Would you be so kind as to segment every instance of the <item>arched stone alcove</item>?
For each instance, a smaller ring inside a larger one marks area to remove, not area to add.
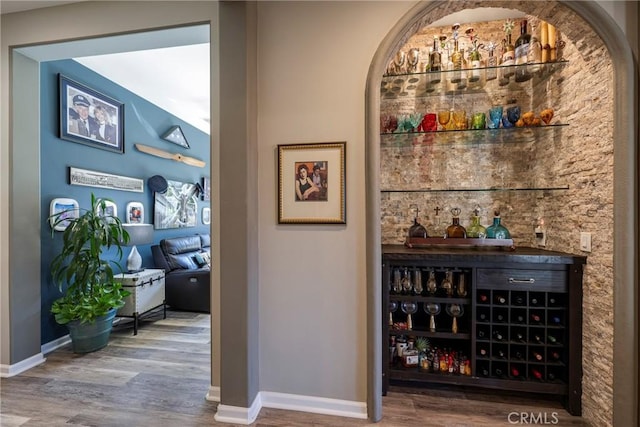
[[[596,425],[612,425],[633,411],[633,400],[626,400],[624,396],[633,395],[633,379],[621,373],[633,367],[633,361],[627,361],[619,354],[633,351],[637,343],[627,325],[637,309],[627,302],[637,300],[637,284],[634,280],[634,260],[637,255],[632,251],[634,235],[624,232],[633,228],[633,218],[638,216],[632,203],[635,184],[632,178],[634,151],[633,120],[618,111],[633,111],[633,101],[619,88],[633,86],[632,60],[628,46],[616,24],[596,5],[544,2],[466,1],[462,2],[425,2],[414,7],[393,29],[378,49],[369,73],[367,96],[367,209],[369,313],[376,325],[369,324],[370,351],[378,353],[370,358],[369,397],[370,417],[376,419],[380,417],[379,393],[380,339],[380,244],[386,240],[380,226],[381,212],[384,208],[380,194],[381,151],[379,134],[380,82],[388,61],[422,28],[454,12],[481,7],[500,7],[514,9],[556,25],[569,46],[567,52],[577,69],[562,80],[564,96],[571,99],[564,111],[574,124],[560,138],[562,156],[547,165],[553,174],[569,177],[572,191],[554,198],[557,209],[552,209],[557,233],[549,248],[580,254],[576,236],[580,230],[594,232],[600,242],[589,256],[583,287],[583,417]],[[626,217],[623,212],[635,212]]]

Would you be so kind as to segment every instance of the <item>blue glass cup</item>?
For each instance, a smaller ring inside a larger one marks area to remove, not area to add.
[[[508,107],[506,111],[508,121],[512,124],[515,125],[515,123],[519,120],[521,115],[521,111],[519,106],[511,106],[513,107]]]
[[[489,112],[489,116],[488,127],[491,129],[496,129],[500,127],[501,119],[502,121],[503,111],[503,107],[501,106],[495,106],[490,108]]]

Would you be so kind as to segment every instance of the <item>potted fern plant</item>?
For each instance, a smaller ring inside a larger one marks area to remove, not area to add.
[[[61,252],[53,258],[50,265],[54,283],[57,284],[63,296],[54,301],[51,310],[57,323],[68,326],[73,351],[77,353],[86,353],[95,351],[107,345],[113,322],[117,309],[124,305],[124,300],[130,293],[122,288],[122,285],[114,280],[114,265],[121,269],[119,262],[123,253],[121,245],[128,243],[129,237],[119,218],[106,213],[105,199],[97,198],[92,193],[90,209],[80,209],[77,216],[70,218],[63,212],[57,213],[49,217],[52,225],[52,236],[57,225],[67,224],[62,236],[63,243]],[[112,261],[103,258],[103,251],[113,247],[117,248],[118,261]]]

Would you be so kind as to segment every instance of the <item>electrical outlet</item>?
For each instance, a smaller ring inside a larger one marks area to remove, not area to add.
[[[580,250],[587,252],[591,252],[591,233],[585,232],[581,232],[580,235]]]
[[[546,245],[546,230],[541,227],[536,227],[534,231],[535,233],[536,244],[540,247],[545,247]]]

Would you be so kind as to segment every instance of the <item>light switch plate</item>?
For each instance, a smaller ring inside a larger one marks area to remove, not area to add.
[[[591,252],[591,233],[585,232],[581,232],[580,235],[580,249],[583,251],[587,252]]]

